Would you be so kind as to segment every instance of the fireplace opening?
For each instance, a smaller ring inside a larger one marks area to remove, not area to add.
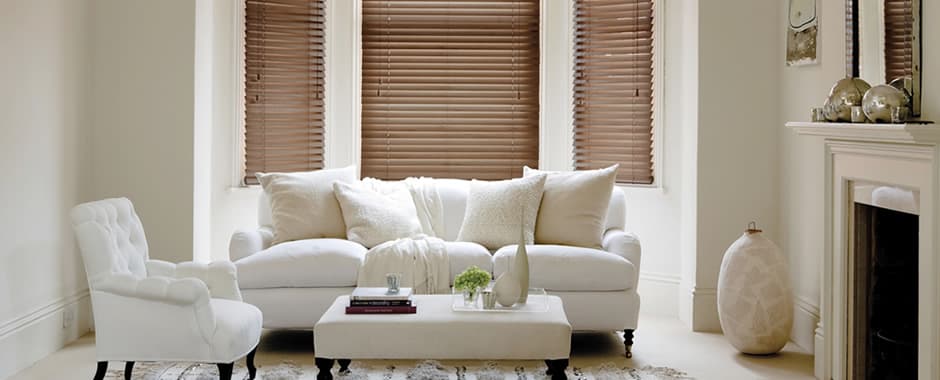
[[[854,241],[854,300],[851,311],[853,330],[852,339],[853,371],[855,379],[917,379],[918,310],[918,215],[855,202]]]

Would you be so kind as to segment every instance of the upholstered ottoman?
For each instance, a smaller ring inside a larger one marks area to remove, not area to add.
[[[349,304],[348,296],[339,296],[314,327],[314,341],[318,379],[332,379],[331,369],[335,360],[339,360],[341,373],[346,371],[351,359],[448,359],[545,360],[553,379],[564,379],[570,351],[571,328],[564,311],[561,299],[555,296],[530,296],[531,302],[545,302],[548,310],[529,312],[480,312],[452,310],[453,295],[416,295],[415,299],[417,314],[387,314],[347,315],[344,308]]]

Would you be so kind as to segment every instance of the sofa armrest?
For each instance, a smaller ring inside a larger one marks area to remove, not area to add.
[[[162,276],[139,278],[129,274],[111,274],[102,278],[93,285],[92,290],[102,297],[100,303],[96,301],[95,307],[102,306],[104,310],[95,309],[95,313],[115,313],[109,317],[128,321],[147,320],[147,318],[160,318],[153,315],[135,317],[134,313],[140,313],[140,308],[147,308],[154,312],[172,314],[180,308],[189,309],[197,324],[203,338],[208,342],[216,329],[214,312],[211,306],[209,289],[204,282],[194,278],[171,278]]]
[[[234,262],[254,254],[270,247],[274,237],[273,230],[269,227],[264,226],[254,229],[240,229],[235,231],[230,240],[230,260]]]
[[[198,280],[204,283],[212,298],[218,298],[241,301],[242,299],[237,282],[236,267],[230,261],[215,261],[208,263],[185,262],[177,264],[158,260],[149,260],[145,263],[148,277],[165,277],[177,279],[189,278]]]
[[[641,259],[641,247],[639,239],[635,234],[626,232],[619,229],[608,229],[604,235],[602,245],[605,251],[616,254],[630,261],[634,265],[637,274],[636,278],[639,278]],[[638,285],[634,283],[634,288]]]

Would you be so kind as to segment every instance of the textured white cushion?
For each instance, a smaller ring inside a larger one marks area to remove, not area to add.
[[[403,184],[397,183],[401,186],[382,186],[373,188],[362,183],[350,184],[335,182],[333,186],[335,195],[340,205],[346,228],[347,239],[361,244],[368,248],[373,247],[384,242],[402,238],[412,237],[422,233],[422,229],[410,191]]]
[[[448,259],[450,266],[450,283],[452,286],[455,277],[471,266],[476,266],[485,271],[492,273],[492,255],[486,248],[478,244],[470,242],[445,242],[444,245],[448,254]]]
[[[548,173],[535,228],[535,244],[557,244],[595,248],[601,247],[608,207],[615,181],[617,164],[604,169],[566,172],[546,172],[524,167],[524,177]]]
[[[535,222],[545,183],[546,175],[537,175],[528,177],[501,181],[471,181],[464,219],[457,240],[476,242],[491,249],[519,242],[520,228],[523,232],[526,243],[533,243]]]
[[[613,291],[631,289],[635,283],[636,270],[633,264],[622,256],[596,249],[556,245],[526,245],[529,264],[530,287],[534,287],[557,291]],[[515,256],[516,246],[511,245],[498,249],[494,255],[494,273],[496,277],[508,271]]]
[[[332,287],[355,286],[360,265],[367,249],[358,243],[340,239],[324,239],[300,240],[278,244],[256,254],[247,257],[236,262],[239,287],[245,289],[288,287]]]
[[[346,238],[346,229],[340,207],[334,195],[332,183],[337,181],[351,183],[357,180],[355,165],[343,168],[293,173],[258,173],[258,178],[264,190],[270,198],[274,231],[274,243],[311,238]]]

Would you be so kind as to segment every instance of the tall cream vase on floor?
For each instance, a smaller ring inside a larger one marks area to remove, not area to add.
[[[792,325],[793,303],[787,261],[777,245],[762,235],[761,231],[752,222],[743,235],[728,248],[721,263],[717,292],[719,319],[724,334],[734,347],[743,353],[760,355],[776,353],[788,342]]]

